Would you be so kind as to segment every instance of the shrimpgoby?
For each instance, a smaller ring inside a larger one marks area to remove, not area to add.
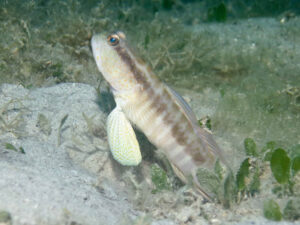
[[[159,79],[152,71],[150,67],[137,57],[129,47],[124,33],[119,31],[106,36],[102,35],[93,35],[91,42],[93,54],[98,68],[108,82],[110,86],[116,102],[116,108],[108,115],[107,126],[108,141],[114,159],[123,165],[133,166],[138,165],[141,161],[141,155],[138,142],[131,124],[136,125],[157,148],[161,149],[171,163],[175,173],[183,182],[187,182],[190,177],[197,188],[205,198],[210,199],[211,195],[210,190],[204,190],[199,182],[197,178],[197,168],[204,168],[212,171],[217,158],[224,162],[224,158],[220,149],[210,133],[199,127],[196,117],[189,106],[179,94],[162,82]]]

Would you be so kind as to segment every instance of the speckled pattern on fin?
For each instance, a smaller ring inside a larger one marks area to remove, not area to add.
[[[134,131],[130,123],[127,119],[125,115],[118,106],[109,114],[107,121],[107,128],[108,140],[111,151],[114,159],[123,165],[128,166],[135,166],[140,163],[142,158],[138,142]]]

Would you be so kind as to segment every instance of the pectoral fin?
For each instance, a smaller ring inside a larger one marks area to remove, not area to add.
[[[107,121],[107,128],[108,140],[111,151],[114,159],[123,165],[128,166],[135,166],[140,163],[142,158],[138,142],[134,131],[130,123],[127,119],[125,115],[118,106],[109,114]]]

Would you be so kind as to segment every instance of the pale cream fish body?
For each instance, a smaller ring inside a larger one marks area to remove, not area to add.
[[[159,80],[147,66],[131,52],[126,43],[125,36],[122,32],[116,32],[107,37],[100,35],[93,36],[92,41],[92,46],[93,54],[99,69],[111,87],[117,106],[109,116],[107,128],[108,130],[108,138],[111,150],[115,159],[124,165],[138,165],[141,159],[139,147],[129,121],[137,126],[157,148],[162,149],[180,179],[187,183],[187,177],[192,176],[194,182],[204,196],[209,198],[209,193],[203,191],[196,177],[196,172],[198,167],[212,169],[217,158],[224,159],[217,145],[210,134],[198,126],[196,117],[182,97]],[[118,127],[121,123],[123,127]]]

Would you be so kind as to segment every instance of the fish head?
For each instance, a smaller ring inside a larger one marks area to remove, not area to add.
[[[92,37],[91,43],[93,54],[95,60],[99,70],[111,86],[115,92],[119,92],[131,90],[137,85],[132,69],[132,64],[130,60],[131,53],[126,43],[126,38],[123,32],[118,31],[111,34],[107,36],[101,34],[97,34]]]

